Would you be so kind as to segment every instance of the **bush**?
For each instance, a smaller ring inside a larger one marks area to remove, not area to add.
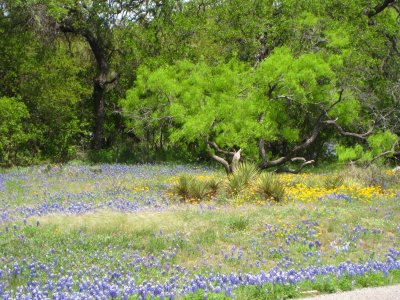
[[[24,151],[24,146],[32,137],[28,130],[26,122],[29,117],[29,113],[27,107],[23,102],[16,98],[0,97],[0,165],[4,165],[7,166],[20,163],[27,159],[31,156],[29,152]]]
[[[364,172],[361,172],[361,178],[365,183],[366,185],[371,186],[379,186],[383,188],[386,188],[396,183],[396,177],[394,176],[390,176],[383,168],[376,165],[372,165],[367,168],[366,168]]]
[[[392,187],[397,186],[399,182],[400,176],[377,165],[370,165],[369,167],[363,168],[352,166],[345,170],[341,172],[345,177],[347,182],[349,180],[354,180],[365,186],[379,186],[383,188]]]
[[[256,189],[259,194],[268,199],[274,200],[274,201],[278,202],[282,202],[284,199],[285,193],[285,189],[284,185],[280,182],[275,174],[269,173],[262,173],[256,181],[255,184]]]
[[[256,178],[259,173],[258,168],[255,164],[249,163],[241,163],[234,173],[229,176],[227,184],[227,189],[228,193],[235,195],[241,192],[245,187],[249,186],[249,183]]]
[[[114,153],[112,149],[103,149],[99,150],[93,150],[88,153],[88,159],[93,163],[109,163],[107,164],[115,163],[116,159],[115,153]]]

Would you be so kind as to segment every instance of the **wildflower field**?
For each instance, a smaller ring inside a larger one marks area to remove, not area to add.
[[[312,291],[327,293],[367,286],[385,285],[400,282],[400,175],[393,172],[377,168],[359,169],[291,175],[253,175],[258,177],[243,179],[227,176],[209,168],[174,165],[91,165],[71,164],[0,170],[0,299],[9,299],[273,299],[305,297]]]

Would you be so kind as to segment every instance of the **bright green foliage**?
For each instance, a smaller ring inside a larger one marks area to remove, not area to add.
[[[348,126],[354,125],[356,122],[361,120],[360,116],[361,106],[360,102],[356,99],[350,94],[345,102],[338,103],[332,110],[329,115],[333,117],[331,118],[337,117],[341,125]]]
[[[196,145],[197,149],[203,148],[205,138],[213,140],[223,149],[242,148],[246,157],[258,158],[257,141],[262,138],[271,145],[290,147],[308,138],[321,114],[339,99],[339,90],[344,90],[340,103],[335,104],[326,117],[334,120],[349,131],[362,132],[374,121],[369,114],[373,111],[378,114],[398,104],[393,102],[397,94],[396,82],[398,76],[393,67],[398,65],[398,59],[388,43],[388,38],[397,36],[399,31],[394,18],[395,12],[389,8],[374,18],[375,26],[370,26],[364,12],[375,7],[366,1],[357,1],[350,3],[295,1],[282,1],[278,4],[255,1],[230,1],[218,3],[210,1],[204,10],[198,10],[198,20],[186,19],[188,23],[194,24],[188,43],[193,43],[193,48],[184,48],[196,57],[186,54],[182,56],[192,59],[177,62],[161,67],[140,68],[135,86],[121,103],[126,115],[134,117],[127,120],[128,127],[141,137],[157,135],[156,139],[184,146]],[[333,129],[325,128],[308,153],[320,153],[325,140],[341,141],[341,137]],[[364,146],[356,146],[353,144],[345,150],[338,151],[340,160],[359,159]],[[197,48],[203,44],[201,59],[192,50]],[[273,147],[268,156],[285,154]],[[390,127],[395,133],[396,108]],[[250,67],[257,57],[261,60],[254,69]],[[181,18],[188,12],[184,9],[175,16]],[[211,45],[207,39],[211,35],[215,43]],[[199,31],[199,22],[204,24]],[[197,2],[190,2],[195,7]],[[254,39],[249,42],[250,35]]]
[[[369,150],[365,152],[362,158],[363,161],[368,161],[372,160],[377,157],[382,153],[388,152],[394,152],[394,148],[398,143],[398,137],[394,134],[388,130],[382,132],[378,132],[372,135],[367,139],[369,147]]]
[[[21,163],[20,159],[21,157],[21,147],[29,140],[30,136],[28,132],[27,133],[26,121],[29,116],[26,106],[18,99],[5,97],[1,97],[0,100],[0,165],[8,165],[16,163]]]
[[[295,59],[287,47],[277,49],[254,70],[250,70],[236,60],[214,66],[202,62],[195,64],[188,61],[183,61],[151,71],[147,68],[139,68],[135,87],[128,91],[126,99],[120,102],[127,117],[128,126],[143,136],[145,132],[140,130],[150,128],[154,131],[158,128],[168,129],[169,138],[172,143],[182,143],[188,145],[194,142],[201,144],[207,139],[213,140],[226,149],[241,147],[247,155],[257,158],[257,141],[261,138],[270,141],[298,142],[307,135],[321,113],[321,108],[327,108],[337,99],[336,80],[334,71],[321,53],[304,54]],[[331,114],[346,124],[356,120],[358,103],[350,93],[344,93],[342,104]]]
[[[268,159],[282,156],[309,137],[321,113],[337,100],[343,88],[342,100],[324,117],[332,119],[348,131],[361,133],[375,123],[377,129],[400,133],[399,85],[400,75],[398,12],[393,4],[374,16],[369,13],[383,1],[332,1],[284,0],[280,1],[200,0],[155,1],[142,1],[64,0],[2,0],[0,6],[0,95],[18,99],[24,103],[29,113],[28,123],[35,138],[29,150],[31,157],[61,161],[72,158],[78,148],[88,150],[93,132],[101,138],[97,145],[107,146],[111,157],[118,157],[121,149],[145,149],[146,153],[168,153],[173,150],[178,157],[203,157],[207,154],[204,141],[209,139],[225,149],[243,149],[244,158],[258,159],[257,143],[262,137],[266,142]],[[346,150],[338,151],[341,160],[358,159],[369,160],[390,148],[364,145],[361,155],[355,140],[343,140],[332,127],[326,126],[316,141],[299,155],[307,157],[324,158],[323,147],[325,142],[347,145]],[[122,98],[121,105],[126,117],[125,122],[118,113],[120,109],[118,102]],[[104,85],[92,93],[96,82]],[[104,100],[104,112],[100,107],[100,100]],[[140,157],[137,152],[127,156]]]
[[[349,161],[358,159],[362,156],[363,152],[363,148],[360,144],[357,145],[353,147],[346,147],[342,145],[338,145],[336,148],[336,152],[338,156],[339,161]]]
[[[261,129],[259,136],[269,140],[274,140],[278,139],[293,142],[303,138],[307,132],[301,132],[301,125],[308,126],[307,122],[315,122],[316,115],[320,113],[315,103],[323,107],[326,106],[334,100],[335,86],[336,81],[335,76],[329,65],[319,53],[314,54],[305,54],[295,59],[287,48],[280,48],[275,50],[273,54],[260,64],[259,68],[255,69],[254,90],[251,96],[252,100],[257,108],[257,114],[262,114],[264,117],[264,122],[259,122]],[[307,130],[307,126],[302,128]]]
[[[368,149],[365,149],[359,144],[353,147],[346,147],[342,145],[337,146],[336,149],[339,161],[351,161],[358,160],[361,162],[365,162],[372,161],[378,158],[380,154],[385,153],[393,153],[395,147],[398,143],[398,137],[393,133],[387,130],[383,132],[378,132],[368,137],[367,141],[368,143]]]
[[[129,127],[137,128],[139,133],[141,128],[153,128],[162,127],[169,129],[174,125],[173,130],[169,131],[172,142],[181,142],[190,143],[194,141],[202,141],[211,133],[224,131],[224,135],[233,140],[239,135],[243,135],[243,132],[236,132],[241,126],[242,117],[246,110],[251,109],[244,100],[243,89],[247,74],[244,65],[236,61],[232,61],[228,64],[211,67],[204,63],[193,64],[187,61],[182,61],[174,65],[160,68],[153,72],[146,68],[139,68],[137,82],[134,89],[128,91],[127,96],[121,103],[126,114],[131,117],[128,121]],[[234,124],[218,124],[212,127],[213,121],[228,119]],[[142,131],[141,135],[146,133]]]

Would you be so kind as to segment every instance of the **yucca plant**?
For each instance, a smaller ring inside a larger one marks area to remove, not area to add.
[[[199,200],[204,200],[209,194],[209,188],[207,182],[200,180],[196,180],[196,178],[195,178],[190,182],[189,197],[192,198]]]
[[[206,198],[210,194],[212,190],[209,181],[200,180],[200,179],[193,175],[185,174],[181,174],[178,179],[178,183],[174,188],[174,190],[181,198],[186,199],[193,199],[202,200]],[[211,183],[212,187],[217,183]]]
[[[185,198],[189,198],[190,194],[191,187],[192,183],[194,180],[193,175],[183,174],[181,174],[178,179],[178,182],[176,186],[174,186],[174,191],[181,197],[187,199]]]
[[[269,173],[262,173],[258,178],[255,183],[255,187],[258,193],[264,197],[268,199],[271,199],[277,202],[282,202],[284,199],[285,193],[285,189],[284,185],[280,182],[275,174]]]
[[[244,188],[248,186],[250,182],[256,178],[259,173],[258,168],[255,164],[251,163],[241,163],[234,173],[229,176],[227,183],[227,189],[229,193],[234,195],[240,193]]]
[[[209,191],[209,193],[211,196],[215,196],[220,188],[221,184],[221,179],[218,178],[214,176],[207,180],[207,184]]]
[[[343,185],[344,181],[344,177],[340,175],[335,175],[337,176],[329,176],[325,178],[324,183],[324,187],[327,189],[335,189]]]

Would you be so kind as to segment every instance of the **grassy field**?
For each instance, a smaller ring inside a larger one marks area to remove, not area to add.
[[[326,173],[320,172],[297,175],[278,175],[273,177],[274,184],[280,187],[279,195],[267,192],[262,176],[239,183],[223,174],[205,167],[193,167],[173,165],[107,165],[91,166],[69,164],[6,170],[0,171],[0,298],[5,299],[177,299],[274,299],[304,297],[310,294],[349,290],[357,287],[382,285],[400,282],[400,214],[399,175],[379,168],[358,169],[352,168]]]

